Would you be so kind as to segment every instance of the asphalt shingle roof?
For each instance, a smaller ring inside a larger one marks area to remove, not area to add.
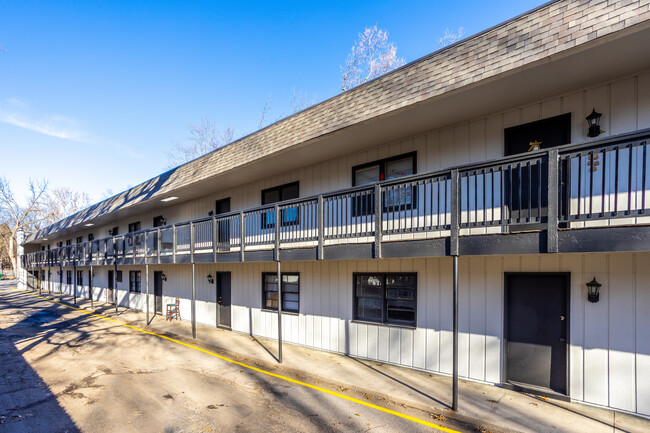
[[[518,68],[650,19],[650,0],[624,0],[615,2],[603,0],[576,0],[550,3],[479,34],[471,38],[424,57],[388,74],[323,102],[202,157],[174,169],[58,222],[31,236],[31,240],[120,209],[134,205],[217,175],[324,135],[444,94],[449,92]]]

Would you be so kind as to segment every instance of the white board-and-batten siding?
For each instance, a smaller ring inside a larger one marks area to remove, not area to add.
[[[650,253],[617,253],[613,254],[577,254],[510,256],[460,257],[459,271],[459,373],[462,378],[490,383],[503,383],[504,275],[509,272],[570,272],[569,347],[569,396],[576,400],[650,416],[650,318]],[[283,317],[283,339],[290,343],[443,374],[452,374],[452,271],[450,258],[326,261],[282,263],[282,271],[300,273],[300,310],[298,314],[287,313]],[[277,314],[262,309],[262,272],[276,272],[275,263],[238,263],[234,264],[196,264],[197,323],[216,326],[216,286],[208,282],[207,275],[220,271],[232,272],[232,331],[277,339]],[[353,316],[353,275],[357,272],[417,272],[417,327],[409,328],[356,322]],[[191,265],[166,266],[150,265],[149,276],[150,310],[153,311],[153,271],[163,270],[168,278],[163,284],[164,305],[179,296],[183,320],[191,320]],[[144,266],[129,266],[124,272],[124,281],[118,285],[118,300],[121,306],[144,311],[145,291]],[[94,299],[104,301],[109,267],[95,267]],[[586,285],[594,276],[602,284],[599,303],[591,303],[586,300]],[[142,294],[128,293],[128,270],[140,270],[142,274]],[[64,284],[64,292],[72,295],[71,288]]]
[[[492,383],[503,382],[503,298],[504,274],[508,272],[570,272],[569,351],[569,394],[574,399],[627,411],[650,415],[650,319],[650,253],[626,254],[604,254],[516,256],[461,258],[459,272],[459,375],[468,379]],[[286,341],[319,349],[344,353],[363,358],[447,374],[452,373],[452,321],[451,260],[447,258],[315,262],[283,264],[283,271],[300,273],[300,314],[286,314],[283,319],[283,336]],[[418,276],[417,305],[417,327],[413,329],[355,322],[353,318],[353,277],[354,272],[416,272]],[[273,263],[242,264],[233,270],[233,330],[277,339],[277,315],[261,309],[261,273],[276,271]],[[586,301],[586,285],[594,276],[602,285],[599,303],[591,303]]]

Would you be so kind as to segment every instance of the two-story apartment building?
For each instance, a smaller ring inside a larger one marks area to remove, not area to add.
[[[29,236],[23,244],[22,284],[162,314],[163,306],[179,298],[182,319],[227,328],[234,331],[278,339],[278,305],[282,310],[283,341],[441,374],[453,374],[475,381],[517,387],[650,417],[650,154],[646,145],[650,132],[650,16],[648,0],[621,2],[561,1],[550,3],[425,57],[158,176]],[[591,128],[586,118],[594,111],[603,114]]]

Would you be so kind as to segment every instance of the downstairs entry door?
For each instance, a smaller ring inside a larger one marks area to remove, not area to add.
[[[113,291],[115,282],[114,275],[114,271],[109,269],[108,274],[108,287],[106,295],[106,301],[111,304],[114,303],[114,296]]]
[[[217,327],[231,328],[231,272],[216,272],[217,308]]]
[[[153,286],[154,294],[154,311],[158,314],[162,314],[162,306],[163,302],[162,295],[162,285],[163,281],[162,277],[163,273],[162,271],[154,271],[154,288]]]
[[[569,274],[547,273],[514,273],[506,275],[505,297],[506,379],[508,383],[526,388],[546,390],[567,395],[567,364],[568,296]]]

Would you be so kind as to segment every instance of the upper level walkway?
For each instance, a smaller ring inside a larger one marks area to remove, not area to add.
[[[445,170],[388,180],[380,183],[159,227],[23,255],[24,268],[87,265],[194,263],[293,260],[349,259],[459,255],[520,254],[619,251],[647,251],[650,247],[650,186],[650,157],[647,148],[650,129],[633,133],[511,156],[492,161],[460,166]]]

